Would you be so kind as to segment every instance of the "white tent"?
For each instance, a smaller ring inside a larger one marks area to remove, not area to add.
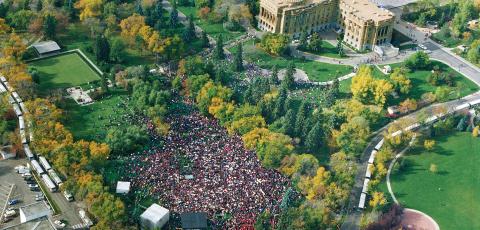
[[[140,219],[141,228],[144,229],[159,229],[163,227],[169,220],[169,214],[170,214],[169,210],[157,204],[152,204],[146,211],[141,214]]]
[[[130,188],[130,182],[120,181],[117,182],[116,193],[123,194],[125,194],[129,192]]]

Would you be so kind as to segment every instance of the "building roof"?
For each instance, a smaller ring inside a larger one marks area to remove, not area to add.
[[[183,213],[180,215],[182,227],[184,229],[205,229],[208,227],[207,222],[207,214],[203,212],[193,213],[195,212],[191,212],[187,213]]]
[[[345,4],[349,6],[353,9],[352,13],[356,16],[362,19],[366,20],[381,21],[389,19],[393,17],[394,15],[391,11],[378,7],[377,5],[373,3],[368,0],[342,0]]]
[[[53,227],[51,223],[46,217],[42,218],[27,222],[11,226],[8,226],[2,229],[3,230],[23,230],[27,229],[32,230],[55,230],[54,225]]]
[[[50,52],[57,51],[61,49],[58,44],[54,41],[42,41],[44,42],[40,42],[33,44],[33,46],[37,51],[40,54],[48,53]]]
[[[19,208],[20,212],[23,212],[25,216],[31,216],[38,215],[38,213],[45,213],[51,211],[45,202],[46,201],[42,201],[38,202],[26,205]]]
[[[164,216],[169,215],[169,210],[157,204],[152,204],[149,208],[142,213],[140,217],[142,219],[146,219],[154,223],[156,223],[161,220]]]

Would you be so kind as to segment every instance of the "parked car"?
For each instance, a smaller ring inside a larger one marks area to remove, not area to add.
[[[34,178],[30,176],[31,177],[24,177],[23,179],[26,181],[34,181]]]
[[[40,201],[44,200],[44,198],[43,194],[41,195],[36,195],[35,197],[35,201]]]
[[[65,197],[67,200],[68,201],[73,201],[74,198],[72,194],[67,190],[66,189],[63,193]]]
[[[34,180],[28,180],[25,182],[29,185],[36,184],[36,181]]]
[[[9,209],[5,211],[4,216],[6,218],[8,218],[16,216],[16,214],[17,214],[15,210],[11,209]]]
[[[14,205],[19,203],[21,201],[18,199],[12,199],[8,201],[9,206],[10,205]]]
[[[32,187],[31,186],[30,191],[40,191],[40,188],[38,187]]]
[[[56,225],[60,228],[65,228],[66,224],[63,222],[59,220],[55,220],[54,223]]]
[[[35,184],[28,184],[28,187],[31,188],[38,188],[39,187],[38,184],[34,183]]]
[[[23,178],[28,177],[32,177],[32,176],[28,171],[27,173],[23,173],[22,176]]]
[[[427,47],[425,46],[426,45],[420,44],[417,46],[424,50],[427,50]]]

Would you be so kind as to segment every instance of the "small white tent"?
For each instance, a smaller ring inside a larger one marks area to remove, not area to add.
[[[117,182],[116,193],[119,194],[125,194],[129,192],[130,188],[130,182],[120,181]]]
[[[159,229],[163,227],[169,220],[169,216],[170,212],[169,210],[157,204],[152,204],[146,211],[142,213],[140,217],[140,221],[141,229]]]

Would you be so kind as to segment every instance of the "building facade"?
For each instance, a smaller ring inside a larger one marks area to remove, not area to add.
[[[309,33],[325,31],[332,29],[343,29],[344,33],[344,42],[356,50],[361,51],[368,49],[372,49],[376,45],[380,45],[389,44],[392,36],[394,20],[394,14],[386,9],[382,9],[368,0],[260,0],[260,10],[258,24],[259,28],[267,32],[287,34],[297,39],[304,32]]]

